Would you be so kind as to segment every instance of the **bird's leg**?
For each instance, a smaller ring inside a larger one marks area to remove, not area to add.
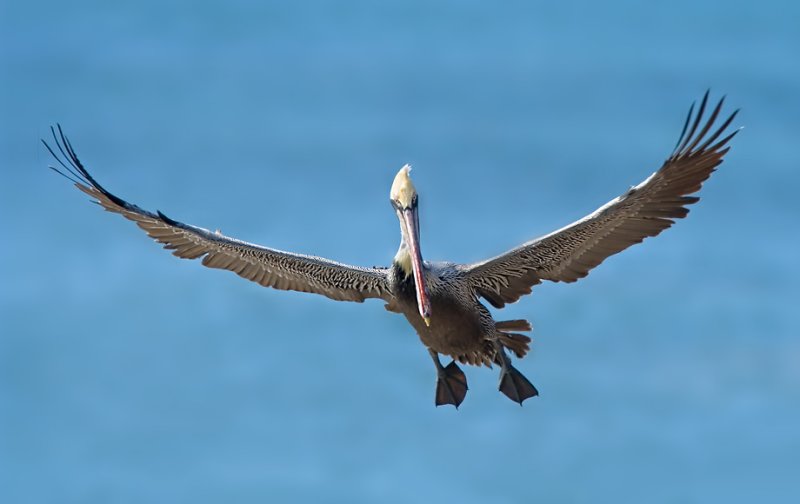
[[[433,360],[437,370],[437,382],[435,398],[435,402],[436,406],[451,404],[458,408],[464,399],[468,389],[466,376],[453,360],[448,366],[443,367],[438,357],[438,353],[429,348],[428,350]]]
[[[538,391],[523,374],[514,368],[502,345],[498,342],[495,342],[496,356],[496,363],[501,366],[499,389],[507,397],[521,405],[524,400],[538,395]]]

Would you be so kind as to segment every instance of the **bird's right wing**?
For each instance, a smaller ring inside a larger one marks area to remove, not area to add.
[[[739,130],[720,138],[737,114],[737,110],[718,128],[709,134],[722,107],[724,99],[719,102],[704,125],[700,127],[708,98],[707,92],[692,122],[694,105],[690,110],[676,148],[659,170],[644,181],[585,217],[557,231],[533,240],[492,259],[459,267],[461,272],[475,291],[496,307],[501,307],[531,292],[531,288],[543,280],[573,282],[587,275],[589,271],[610,256],[659,233],[673,224],[675,219],[685,217],[689,211],[686,207],[700,199],[690,195],[700,190],[702,184],[722,161],[729,148],[726,144]]]
[[[387,269],[350,266],[319,257],[291,253],[252,244],[171,219],[160,212],[153,213],[142,209],[110,193],[97,182],[82,165],[70,143],[59,126],[57,131],[51,127],[55,144],[63,159],[44,141],[45,146],[66,172],[54,167],[50,167],[73,181],[78,188],[96,200],[103,208],[133,221],[151,237],[163,244],[178,257],[189,259],[202,258],[202,264],[208,267],[228,270],[264,286],[284,290],[317,293],[335,300],[363,302],[366,298],[390,299]]]

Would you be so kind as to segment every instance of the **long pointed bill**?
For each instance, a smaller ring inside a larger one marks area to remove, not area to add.
[[[426,324],[430,327],[431,307],[430,302],[422,268],[422,259],[419,244],[419,234],[417,214],[415,208],[407,208],[402,211],[403,223],[406,230],[406,236],[412,261],[412,266],[416,288],[416,294],[419,312]]]

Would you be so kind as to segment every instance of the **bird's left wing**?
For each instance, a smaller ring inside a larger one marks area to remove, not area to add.
[[[78,188],[93,198],[108,211],[119,214],[134,222],[151,237],[162,244],[179,258],[194,259],[202,258],[202,264],[208,267],[228,270],[264,286],[284,290],[317,293],[335,300],[363,302],[367,298],[389,298],[388,290],[387,269],[350,266],[319,257],[290,253],[245,242],[171,219],[160,212],[153,213],[142,209],[110,193],[97,182],[82,165],[59,125],[57,131],[51,127],[55,144],[60,156],[44,141],[45,146],[66,172],[54,167],[50,167],[73,181]]]
[[[720,138],[737,114],[737,110],[718,128],[709,134],[721,110],[724,99],[719,102],[706,122],[700,127],[708,99],[707,91],[692,122],[694,105],[690,110],[676,148],[659,170],[644,181],[585,217],[557,231],[533,240],[492,259],[458,267],[474,291],[498,308],[510,303],[531,292],[531,288],[543,280],[573,282],[587,275],[589,271],[607,258],[650,236],[655,236],[673,224],[675,219],[685,217],[689,211],[686,207],[700,199],[689,195],[698,191],[702,184],[722,161],[729,148],[726,144],[739,130]]]

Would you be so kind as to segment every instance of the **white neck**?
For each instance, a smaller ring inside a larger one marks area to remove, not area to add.
[[[404,240],[400,246],[394,258],[394,262],[398,265],[407,277],[413,274],[412,260],[411,255],[409,249]]]

